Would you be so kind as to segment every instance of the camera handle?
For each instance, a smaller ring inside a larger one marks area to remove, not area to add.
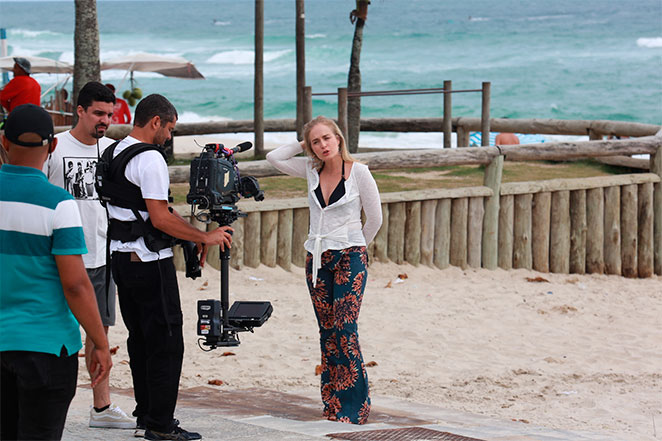
[[[221,269],[220,273],[221,281],[221,306],[223,326],[222,337],[216,344],[220,346],[236,346],[240,343],[236,333],[230,325],[229,320],[229,273],[230,251],[230,247],[225,247],[225,249],[220,252],[220,265]]]

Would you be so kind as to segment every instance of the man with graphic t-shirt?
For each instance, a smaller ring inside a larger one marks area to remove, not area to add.
[[[113,93],[101,83],[89,82],[79,92],[77,106],[78,124],[72,129],[57,135],[58,147],[44,165],[44,171],[51,183],[68,191],[74,196],[82,218],[84,234],[88,252],[82,256],[89,277],[94,287],[102,321],[106,334],[109,327],[115,324],[116,289],[111,277],[107,293],[106,286],[106,237],[107,215],[94,190],[94,186],[89,184],[89,177],[93,176],[98,157],[113,140],[104,136],[110,124],[115,100]],[[132,429],[136,427],[136,421],[128,416],[117,406],[111,402],[108,378],[93,389],[93,407],[90,411],[89,427]],[[85,355],[88,364],[93,345],[89,338],[85,340]]]

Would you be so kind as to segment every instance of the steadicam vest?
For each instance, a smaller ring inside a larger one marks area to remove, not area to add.
[[[150,251],[157,252],[162,249],[171,247],[174,243],[174,238],[155,228],[152,224],[150,219],[144,220],[138,211],[148,211],[139,187],[128,180],[124,174],[129,161],[139,154],[151,150],[158,151],[167,160],[165,152],[158,145],[143,143],[137,143],[128,147],[113,158],[114,152],[120,141],[117,141],[106,148],[104,152],[99,159],[96,169],[95,187],[103,206],[108,204],[118,207],[130,209],[138,220],[132,221],[121,221],[114,219],[109,219],[108,230],[108,238],[125,242],[135,241],[140,237],[144,238],[145,244]]]

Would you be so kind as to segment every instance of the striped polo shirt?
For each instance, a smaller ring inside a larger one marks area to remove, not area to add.
[[[67,191],[49,183],[45,175],[35,168],[4,164],[0,169],[0,351],[14,350],[40,352],[60,355],[63,345],[69,355],[76,353],[82,348],[79,326],[65,299],[54,255],[79,255],[87,253],[79,212],[75,202]]]

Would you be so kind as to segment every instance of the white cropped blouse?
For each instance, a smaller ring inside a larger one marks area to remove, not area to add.
[[[319,186],[319,176],[309,157],[294,157],[303,151],[299,141],[279,147],[266,155],[267,161],[283,173],[307,179],[308,195],[310,214],[310,223],[309,236],[303,247],[313,255],[312,276],[314,287],[318,270],[321,266],[321,254],[327,250],[339,250],[355,246],[365,246],[373,240],[382,223],[382,213],[379,192],[375,181],[366,165],[354,161],[349,177],[345,180],[345,195],[335,202],[322,208],[314,191]],[[366,222],[362,226],[361,209],[365,212]]]

